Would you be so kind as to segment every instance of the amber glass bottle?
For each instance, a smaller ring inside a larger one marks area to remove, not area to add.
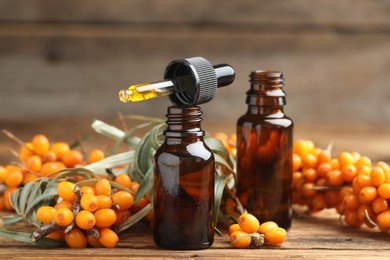
[[[212,245],[214,237],[213,213],[214,209],[214,158],[211,151],[203,141],[204,132],[201,128],[201,111],[199,107],[184,108],[171,105],[168,109],[167,119],[167,128],[164,133],[165,141],[156,152],[155,157],[154,200],[154,241],[160,247],[172,249],[204,249]]]
[[[291,224],[292,212],[291,208],[292,184],[292,149],[293,121],[284,114],[283,107],[286,103],[285,94],[283,90],[284,81],[282,72],[257,70],[250,73],[250,81],[251,85],[247,95],[248,111],[237,121],[237,172],[238,176],[237,187],[237,195],[245,208],[262,222],[271,220],[277,222],[282,228],[289,228]]]

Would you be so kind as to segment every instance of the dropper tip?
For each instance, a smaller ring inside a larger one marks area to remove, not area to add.
[[[131,97],[133,93],[133,91],[128,89],[122,89],[124,90],[120,90],[118,94],[120,101],[125,103],[131,100]]]

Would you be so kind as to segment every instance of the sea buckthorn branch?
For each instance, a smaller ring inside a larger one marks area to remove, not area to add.
[[[31,234],[31,237],[30,237],[32,241],[37,242],[44,237],[45,237],[49,234],[54,232],[58,230],[64,229],[65,228],[59,225],[53,220],[49,223],[51,224],[44,225],[39,228]]]

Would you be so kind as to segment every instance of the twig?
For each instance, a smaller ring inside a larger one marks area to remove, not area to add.
[[[88,230],[87,231],[88,234],[92,236],[92,237],[96,239],[99,238],[100,234],[100,232],[95,227],[93,228],[92,228]]]
[[[22,147],[26,147],[25,148],[33,153],[35,153],[34,151],[27,146],[26,145],[24,141],[23,141],[19,138],[13,134],[9,131],[5,129],[2,129],[2,132],[8,137],[12,140],[14,141]]]
[[[235,204],[235,208],[238,213],[241,214],[247,213],[247,211],[243,206],[236,195],[234,194],[232,190],[229,189],[226,185],[225,183],[225,189],[228,193],[228,194],[233,200]]]
[[[59,230],[63,229],[65,227],[59,226],[53,219],[50,223],[39,228],[34,232],[32,234],[30,237],[32,240],[32,241],[36,242],[40,240],[42,238],[47,236],[47,235]]]
[[[80,210],[81,208],[80,202],[82,195],[80,188],[77,186],[75,186],[73,191],[75,194],[76,198],[73,204],[72,211],[74,216],[76,216]],[[76,223],[74,219],[73,222],[69,225],[66,228],[64,232],[66,234],[71,232],[76,225]]]
[[[118,111],[117,114],[118,112],[118,117],[122,127],[122,129],[124,132],[128,132],[128,128],[127,124],[125,120],[125,118],[122,112]]]

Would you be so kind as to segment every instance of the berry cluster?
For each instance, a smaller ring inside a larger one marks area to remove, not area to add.
[[[377,227],[384,231],[390,231],[390,166],[384,162],[378,162],[374,165],[369,158],[356,152],[343,152],[333,159],[329,150],[323,150],[315,147],[313,142],[308,140],[298,140],[294,143],[293,166],[293,201],[295,204],[306,205],[313,212],[319,211],[328,208],[335,208],[339,214],[343,216],[345,221],[349,225],[359,227],[364,224],[370,228]]]
[[[4,193],[0,195],[0,210],[4,210],[4,209],[12,211],[13,209],[9,199],[10,194],[19,187],[40,177],[44,177],[48,176],[53,177],[53,173],[65,168],[73,168],[80,165],[88,164],[99,161],[105,158],[104,154],[101,150],[97,149],[92,150],[88,155],[84,155],[79,150],[71,149],[68,143],[62,142],[57,142],[51,143],[45,135],[41,134],[34,136],[30,142],[24,142],[19,139],[8,132],[5,133],[21,145],[17,155],[19,163],[9,164],[4,167],[0,165],[0,184],[6,185]]]
[[[268,221],[260,224],[257,218],[251,214],[245,213],[240,215],[238,219],[238,223],[230,225],[229,229],[230,243],[236,248],[247,248],[251,245],[255,247],[260,247],[265,243],[271,245],[280,245],[286,240],[287,234],[286,230],[280,227],[273,221]]]
[[[38,209],[36,213],[37,219],[45,225],[33,233],[32,237],[35,241],[45,236],[45,237],[57,239],[64,239],[70,248],[85,248],[88,244],[93,247],[101,247],[114,248],[119,241],[118,234],[112,229],[121,225],[133,214],[139,211],[150,202],[148,196],[145,196],[135,204],[133,196],[138,191],[139,185],[137,182],[131,180],[127,174],[120,174],[115,178],[115,182],[126,188],[126,190],[121,190],[113,187],[109,180],[102,178],[97,180],[95,184],[90,186],[83,186],[79,187],[71,181],[63,181],[58,184],[57,191],[59,197],[55,206],[43,206]],[[150,221],[153,215],[152,211],[145,217]]]

